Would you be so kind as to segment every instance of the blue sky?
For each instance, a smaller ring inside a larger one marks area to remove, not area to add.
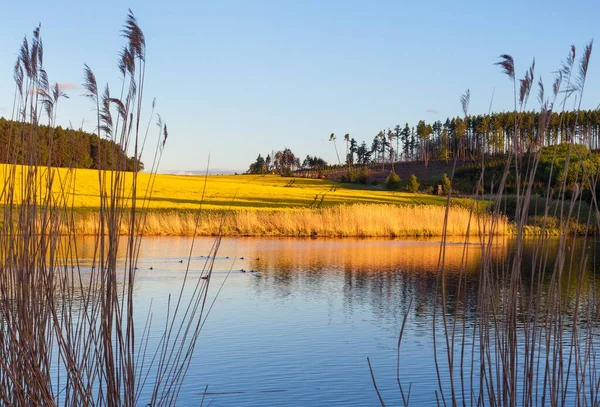
[[[555,72],[573,44],[580,50],[598,33],[600,6],[596,1],[563,2],[551,1],[456,2],[356,1],[193,1],[169,2],[108,0],[100,2],[65,1],[4,4],[0,29],[0,115],[9,116],[14,89],[12,69],[21,40],[41,21],[45,50],[45,65],[52,82],[64,83],[70,98],[59,107],[58,123],[93,130],[91,104],[80,96],[84,62],[91,66],[100,82],[118,86],[117,54],[123,42],[118,33],[130,6],[147,37],[146,91],[148,110],[154,96],[157,100],[157,110],[168,124],[170,133],[161,170],[195,170],[205,168],[210,151],[212,168],[244,171],[257,155],[288,147],[299,156],[318,155],[330,162],[336,162],[334,148],[327,138],[332,131],[342,137],[346,132],[358,140],[371,140],[380,129],[424,119],[430,121],[460,114],[459,97],[468,87],[471,91],[471,113],[487,113],[493,91],[493,111],[508,110],[512,107],[512,86],[494,64],[499,54],[508,53],[514,56],[519,77],[536,57],[536,78],[542,75],[549,89]],[[596,108],[600,102],[600,59],[593,53],[583,107]],[[539,107],[531,97],[529,108]]]

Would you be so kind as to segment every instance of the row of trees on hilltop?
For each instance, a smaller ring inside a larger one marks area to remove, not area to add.
[[[444,121],[436,121],[429,123],[422,120],[412,127],[407,123],[403,126],[397,125],[392,129],[380,130],[370,142],[358,141],[347,133],[343,139],[345,146],[345,161],[338,158],[343,152],[334,133],[328,138],[333,144],[340,165],[372,165],[380,164],[383,168],[388,164],[393,172],[393,162],[410,161],[420,161],[427,165],[430,160],[438,160],[448,162],[456,158],[462,161],[505,155],[510,149],[524,155],[544,147],[568,142],[572,142],[583,145],[592,151],[600,150],[600,111],[596,110],[581,111],[550,112],[545,116],[543,112],[506,112],[449,118]],[[256,174],[271,173],[286,174],[299,170],[322,171],[328,164],[321,158],[309,155],[301,162],[290,149],[286,148],[270,156],[259,155],[249,168],[247,172]],[[547,120],[543,131],[540,131],[540,124]],[[515,128],[518,134],[514,138]]]
[[[401,161],[421,161],[427,164],[431,159],[446,161],[456,158],[463,161],[489,156],[504,154],[513,148],[521,154],[526,154],[546,146],[569,142],[573,142],[587,146],[592,151],[600,149],[600,111],[596,110],[581,111],[551,112],[549,117],[539,112],[506,112],[450,118],[429,123],[422,120],[412,127],[407,122],[404,126],[396,125],[393,129],[381,130],[376,134],[369,145],[366,141],[359,142],[348,134],[343,137],[346,147],[345,164],[351,165],[355,164],[390,163]],[[549,121],[545,131],[539,131],[543,119]],[[333,142],[337,154],[336,136],[332,134],[329,140]],[[518,124],[517,129],[518,134],[514,138],[515,126],[515,119]]]
[[[0,162],[6,163],[27,164],[28,160],[22,141],[31,136],[37,139],[35,145],[37,146],[36,157],[36,162],[43,163],[48,163],[52,166],[59,167],[87,168],[96,169],[117,169],[117,162],[127,162],[126,171],[134,171],[137,161],[132,157],[128,157],[121,147],[112,141],[80,130],[66,129],[59,127],[53,128],[41,125],[35,127],[31,124],[21,123],[0,118]],[[138,170],[142,170],[144,167],[142,162],[137,162]]]
[[[326,161],[319,157],[307,155],[305,159],[301,162],[299,158],[288,148],[282,149],[273,155],[273,158],[268,154],[265,159],[260,153],[257,158],[249,167],[247,173],[252,174],[260,174],[275,173],[283,175],[289,175],[295,171],[300,169],[311,170],[317,170],[324,169],[328,165]]]

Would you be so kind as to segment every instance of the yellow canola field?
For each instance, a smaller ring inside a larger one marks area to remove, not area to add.
[[[248,175],[192,176],[141,173],[138,177],[137,207],[145,214],[137,219],[145,235],[217,235],[323,237],[373,237],[438,236],[443,233],[446,212],[445,197],[389,191],[377,187],[345,185],[322,180],[280,177],[275,175],[255,176]],[[100,184],[99,171],[37,168],[34,177],[27,177],[28,167],[16,167],[15,177],[9,176],[9,166],[0,167],[3,180],[2,202],[7,202],[8,192],[13,192],[14,202],[18,204],[26,196],[34,196],[37,201],[53,207],[74,209],[74,230],[78,235],[95,235],[99,229]],[[450,206],[446,231],[447,235],[487,234],[492,226],[499,235],[508,232],[508,221],[503,217],[496,223],[487,215],[474,215],[464,207]],[[109,186],[121,175],[122,195],[126,197],[124,204],[130,205],[132,174],[104,172],[105,195],[112,190]],[[120,222],[120,233],[127,234],[129,229],[128,218],[124,217]],[[48,201],[48,179],[52,179],[52,202]]]
[[[154,178],[149,174],[141,172],[138,176],[138,199],[148,198],[144,205],[138,201],[138,205],[151,209],[170,210],[193,210],[199,207],[204,190],[203,209],[214,210],[240,209],[263,210],[318,207],[326,207],[344,204],[375,204],[412,205],[416,204],[445,205],[445,197],[390,191],[378,187],[345,185],[323,180],[296,178],[286,178],[275,175],[239,175],[199,176],[159,174]],[[99,187],[98,170],[78,169],[70,170],[61,168],[52,170],[55,174],[53,185],[53,191],[56,196],[62,195],[75,208],[86,208],[93,209],[99,207]],[[125,174],[126,196],[132,195],[130,187],[132,174]],[[47,180],[47,168],[39,168],[39,178]],[[1,177],[6,178],[7,165],[3,165]],[[110,182],[111,173],[107,171],[107,182]],[[15,191],[20,191],[20,185],[16,185]],[[17,184],[21,180],[21,176],[17,175]],[[18,167],[19,174],[23,167]]]

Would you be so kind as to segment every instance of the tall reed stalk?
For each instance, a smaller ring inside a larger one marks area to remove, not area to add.
[[[86,64],[84,88],[96,112],[96,129],[98,136],[112,140],[121,150],[132,152],[135,164],[133,174],[126,176],[127,160],[112,151],[99,150],[99,216],[95,225],[95,246],[91,266],[82,266],[75,238],[74,207],[71,198],[77,181],[73,167],[62,173],[50,169],[53,145],[45,146],[39,135],[41,131],[53,132],[59,101],[66,96],[58,84],[51,86],[43,63],[44,51],[40,27],[35,28],[31,39],[24,38],[14,70],[15,96],[12,119],[18,122],[10,131],[10,165],[6,166],[0,199],[3,217],[0,231],[0,404],[16,406],[89,405],[107,406],[172,405],[176,403],[205,315],[205,303],[214,259],[220,240],[216,239],[212,252],[201,273],[204,278],[192,279],[186,275],[181,291],[169,301],[167,323],[162,327],[154,327],[150,310],[140,333],[139,312],[135,305],[136,264],[145,220],[142,209],[146,209],[152,185],[142,194],[138,194],[137,176],[149,128],[142,126],[146,55],[146,38],[130,10],[121,33],[125,41],[118,63],[121,79],[120,88],[115,96],[107,85],[101,89],[92,70]],[[154,177],[168,134],[166,124],[159,120],[159,136],[151,170]],[[150,336],[161,337],[155,353],[147,353]],[[49,148],[48,160],[43,163],[38,152]],[[25,167],[17,166],[17,157],[24,157]],[[40,124],[46,119],[49,125],[42,130]],[[127,229],[125,235],[120,236],[124,224]]]
[[[600,332],[598,287],[584,279],[588,260],[586,235],[580,252],[576,250],[568,235],[568,225],[571,218],[587,219],[587,225],[596,224],[600,218],[596,196],[599,173],[582,171],[576,180],[568,185],[566,175],[555,191],[548,182],[545,195],[547,199],[543,220],[554,214],[560,221],[559,237],[551,238],[542,233],[527,240],[526,227],[534,181],[541,154],[535,140],[530,140],[527,149],[528,160],[524,159],[524,144],[521,135],[521,124],[515,115],[514,136],[505,171],[496,195],[496,205],[491,217],[500,218],[504,183],[513,170],[517,181],[517,204],[514,246],[505,260],[500,262],[491,252],[498,239],[497,223],[487,223],[485,230],[474,222],[480,242],[483,258],[476,283],[466,272],[466,262],[462,266],[458,284],[450,289],[447,285],[443,243],[440,251],[437,291],[439,299],[433,322],[434,349],[438,386],[434,396],[438,405],[501,406],[571,405],[591,406],[600,404],[600,376],[596,361],[600,351],[598,336]],[[538,137],[543,138],[548,130],[549,118],[559,98],[563,111],[571,97],[580,110],[592,49],[590,41],[576,65],[575,47],[571,48],[567,59],[557,74],[550,97],[546,96],[542,79],[538,80],[538,98],[541,110]],[[502,54],[499,64],[514,85],[514,112],[525,110],[534,80],[534,63],[517,83],[513,57]],[[584,166],[581,158],[569,147],[565,171]],[[466,288],[467,284],[477,284],[477,297],[475,303],[469,303]],[[581,213],[585,190],[592,198],[591,208],[588,214]],[[525,244],[532,244],[534,248],[530,263],[524,261],[523,251]],[[407,406],[410,399],[401,383],[399,373],[397,379],[403,402]],[[550,200],[554,194],[561,200],[554,213],[550,214]],[[468,312],[475,316],[474,321],[466,321]],[[402,323],[400,340],[405,329],[406,318]],[[463,107],[469,103],[467,97],[462,99]],[[464,244],[465,258],[470,246]],[[383,405],[380,390],[376,389]],[[541,231],[547,227],[544,220]],[[520,177],[522,167],[524,176]]]

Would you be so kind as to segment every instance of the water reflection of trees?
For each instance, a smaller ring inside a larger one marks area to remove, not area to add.
[[[254,288],[283,298],[296,293],[303,295],[328,295],[343,299],[344,311],[349,313],[367,305],[374,317],[398,322],[412,301],[412,313],[418,322],[430,319],[435,306],[442,306],[442,297],[436,293],[443,281],[446,292],[443,303],[449,314],[463,315],[470,320],[476,313],[478,287],[482,265],[482,249],[477,241],[465,245],[459,241],[449,243],[446,247],[444,280],[438,272],[440,241],[369,240],[346,239],[336,240],[258,239],[230,239],[224,241],[224,251],[233,250],[249,259],[246,269],[261,272],[264,278],[253,279]],[[596,290],[598,260],[594,253],[599,252],[600,242],[572,240],[572,261],[567,261],[561,281],[565,298],[572,296],[579,281],[584,291]],[[141,249],[140,258],[156,257],[165,258],[187,254],[189,238],[147,239]],[[522,264],[522,295],[525,301],[533,284],[531,271],[539,262],[539,255],[534,252],[540,249],[537,241],[533,240],[525,243]],[[513,242],[509,239],[500,241],[492,247],[490,266],[496,275],[502,275],[514,255]],[[95,253],[94,238],[77,238],[77,248],[84,277],[89,272]],[[558,240],[544,240],[544,253],[548,253],[544,283],[548,285]],[[577,269],[581,255],[587,255],[586,273],[568,272]],[[154,270],[151,276],[173,274],[173,270]],[[500,284],[492,297],[499,299],[505,295]],[[197,252],[203,253],[208,250],[200,241]],[[457,293],[461,277],[464,284],[462,291]],[[89,289],[85,278],[82,289]],[[143,284],[143,280],[138,280],[135,285]]]
[[[440,244],[434,241],[412,241],[351,240],[325,241],[277,240],[269,243],[267,252],[258,243],[252,250],[260,260],[250,261],[251,268],[262,273],[266,277],[255,282],[257,290],[270,290],[277,295],[286,296],[296,292],[341,294],[346,313],[368,304],[374,317],[394,321],[400,320],[411,302],[415,320],[430,320],[436,306],[444,305],[449,315],[472,320],[476,317],[482,258],[482,247],[474,241],[467,244],[451,243],[446,246],[445,266],[443,276],[438,271]],[[573,250],[576,255],[573,262],[567,262],[561,280],[567,297],[577,289],[577,278],[585,290],[596,290],[596,267],[598,262],[593,255],[598,250],[594,247],[583,247],[584,241],[573,240]],[[490,266],[498,277],[506,272],[506,266],[514,256],[512,240],[503,240],[492,246]],[[522,264],[523,301],[527,301],[532,285],[532,268],[536,266],[536,246],[534,241],[525,246]],[[544,282],[548,285],[557,242],[550,240],[544,251],[547,255]],[[584,275],[567,272],[579,266],[578,258],[586,249],[590,257]],[[504,294],[501,285],[495,285],[497,291],[490,294],[491,298],[501,298]],[[446,294],[443,298],[438,293],[443,282]]]
[[[396,241],[364,240],[312,241],[282,240],[275,242],[276,250],[272,247],[268,254],[257,248],[256,255],[261,259],[250,262],[252,268],[263,273],[267,277],[257,282],[257,289],[268,289],[285,296],[293,291],[339,293],[343,299],[345,312],[350,312],[367,304],[376,318],[397,320],[405,311],[411,301],[417,317],[430,315],[437,298],[434,294],[436,285],[440,243],[435,241]],[[447,245],[445,263],[449,291],[455,290],[461,273],[470,279],[474,278],[481,261],[481,248],[475,244],[464,246],[460,244]],[[500,255],[504,252],[503,246],[499,246],[494,250]]]

